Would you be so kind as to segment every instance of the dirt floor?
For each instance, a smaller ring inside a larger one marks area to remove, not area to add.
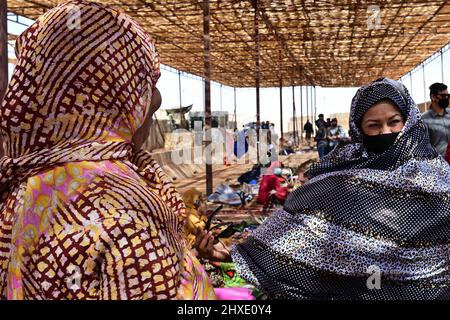
[[[225,182],[231,184],[237,183],[237,178],[244,173],[252,168],[253,164],[235,164],[228,166],[213,166],[213,191],[220,184]],[[181,194],[191,188],[196,188],[206,194],[206,175],[203,170],[191,178],[173,181],[178,190]],[[303,163],[310,160],[318,160],[317,152],[306,152],[301,154],[295,154],[287,156],[280,156],[280,160],[285,166],[292,167],[298,167]]]

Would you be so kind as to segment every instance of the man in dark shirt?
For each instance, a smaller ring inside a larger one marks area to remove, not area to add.
[[[422,119],[427,127],[431,143],[436,150],[443,156],[445,155],[450,138],[450,112],[448,111],[449,101],[449,93],[446,85],[441,83],[436,83],[430,86],[430,90],[431,106],[429,110],[422,115]]]
[[[308,119],[304,126],[304,130],[306,134],[306,140],[309,142],[311,139],[312,135],[314,131],[313,126],[309,120],[310,119]]]

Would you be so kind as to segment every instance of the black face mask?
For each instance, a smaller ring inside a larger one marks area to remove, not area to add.
[[[364,139],[363,142],[369,152],[372,152],[376,154],[381,154],[386,151],[393,145],[397,138],[400,132],[396,132],[398,133],[394,133],[379,135],[374,136],[364,135]]]
[[[442,109],[446,109],[449,105],[449,99],[447,98],[445,99],[439,99],[438,103],[439,105]]]

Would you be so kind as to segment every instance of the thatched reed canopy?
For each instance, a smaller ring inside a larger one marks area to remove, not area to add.
[[[430,0],[388,0],[382,1],[350,0],[259,0],[259,18],[261,77],[261,87],[277,87],[282,77],[284,85],[357,86],[383,76],[397,79],[448,43],[450,38],[450,2]],[[179,0],[175,1],[155,0],[107,0],[102,2],[118,7],[138,20],[157,40],[163,63],[179,70],[201,76],[203,75],[203,21],[201,0]],[[256,0],[237,1],[233,0],[211,0],[212,80],[234,87],[255,87],[255,16]],[[7,0],[8,11],[34,19],[57,4],[58,0]],[[368,8],[375,3],[379,4],[380,12],[378,25],[376,8]],[[299,69],[303,68],[303,76]]]

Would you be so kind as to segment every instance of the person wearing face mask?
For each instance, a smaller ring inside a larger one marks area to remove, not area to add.
[[[448,110],[449,102],[449,95],[447,85],[440,83],[434,83],[430,88],[431,108],[422,115],[422,119],[427,127],[429,136],[433,147],[444,157],[447,149],[448,142],[450,139],[450,111]]]
[[[289,188],[283,186],[281,181],[283,174],[282,164],[275,160],[268,169],[266,173],[262,175],[260,186],[258,193],[257,202],[263,205],[265,209],[274,205],[272,204],[283,204],[286,199],[289,192]]]
[[[199,231],[197,250],[208,259],[233,261],[240,276],[260,289],[271,299],[352,300],[450,300],[450,266],[448,262],[450,234],[450,167],[431,145],[419,111],[404,85],[396,81],[382,78],[359,89],[352,102],[350,114],[350,141],[339,145],[326,157],[312,166],[306,174],[310,181],[291,193],[282,210],[271,215],[246,241],[231,248],[215,243],[211,234]]]
[[[328,134],[327,133],[328,139],[328,146],[326,154],[330,153],[339,143],[340,142],[345,140],[346,139],[346,135],[345,131],[342,126],[338,125],[338,121],[337,118],[332,118],[330,126],[331,127],[327,128]]]
[[[73,0],[59,5],[35,21],[17,40],[18,63],[1,108],[1,134],[5,147],[5,156],[0,161],[0,299],[60,300],[77,299],[101,300],[156,299],[212,299],[216,297],[210,280],[191,251],[183,234],[186,212],[183,200],[155,160],[141,148],[148,137],[152,117],[161,104],[161,96],[156,86],[160,73],[160,58],[152,38],[129,16],[103,4],[82,0]],[[79,8],[81,17],[90,17],[77,28],[66,26],[73,4]]]

